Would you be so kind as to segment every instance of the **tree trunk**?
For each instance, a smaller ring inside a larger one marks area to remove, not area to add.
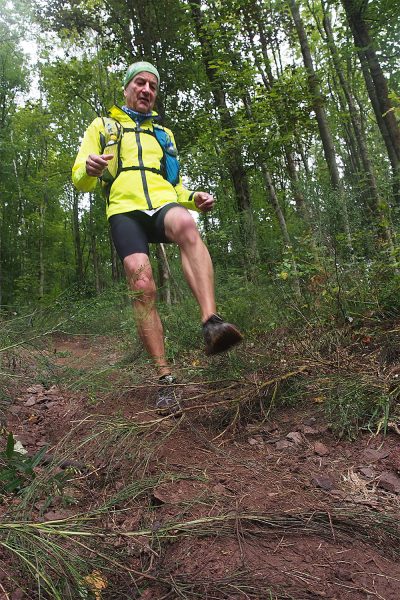
[[[369,199],[369,205],[375,224],[380,224],[384,238],[391,243],[392,239],[389,227],[385,224],[387,220],[387,216],[382,209],[382,199],[380,198],[377,184],[372,164],[370,160],[364,133],[361,126],[359,114],[357,110],[354,98],[347,80],[344,75],[334,38],[331,26],[330,17],[322,0],[323,16],[323,24],[334,67],[342,90],[346,99],[348,109],[351,123],[353,128],[358,148],[358,152],[366,177],[367,182],[366,189]]]
[[[109,238],[110,250],[110,255],[112,274],[112,280],[114,281],[118,281],[119,279],[118,258],[118,256],[112,239],[110,226],[108,229]]]
[[[44,227],[47,199],[45,196],[39,206],[39,241],[38,239],[39,247],[39,298],[43,300],[44,294],[45,273],[44,262]]]
[[[95,285],[95,289],[98,294],[101,292],[101,286],[99,268],[99,262],[97,249],[96,236],[94,227],[93,206],[93,193],[89,194],[90,202],[89,214],[90,230],[90,246],[92,261],[93,270]]]
[[[324,102],[317,75],[315,71],[306,33],[303,22],[300,16],[300,12],[295,0],[288,0],[288,2],[299,39],[304,64],[308,74],[308,85],[312,98],[320,135],[324,151],[325,159],[327,163],[330,175],[332,186],[336,189],[341,189],[341,183],[332,136],[329,127],[324,107]]]
[[[258,256],[256,233],[251,206],[250,193],[247,174],[243,163],[240,146],[227,153],[226,162],[233,185],[237,208],[241,222],[243,234],[243,241],[250,257],[248,264],[254,265]],[[232,133],[234,137],[238,139],[235,122],[228,108],[226,96],[222,82],[218,79],[212,66],[213,60],[213,50],[204,25],[201,9],[201,0],[193,0],[190,5],[197,36],[200,43],[205,72],[210,84],[215,106],[218,112],[223,129]]]
[[[170,281],[170,269],[167,257],[165,250],[164,244],[156,244],[156,253],[158,269],[158,285],[161,299],[168,305],[172,304],[171,288]]]
[[[393,188],[396,201],[400,203],[400,128],[395,115],[393,105],[389,97],[389,92],[386,79],[378,59],[365,17],[366,3],[353,0],[342,0],[357,50],[368,92],[376,117],[380,131],[386,146],[393,173]]]
[[[343,226],[347,240],[348,249],[352,254],[352,242],[346,204],[338,168],[333,140],[324,107],[324,101],[317,75],[315,71],[307,37],[303,22],[301,18],[298,6],[295,0],[288,0],[288,2],[300,43],[301,51],[305,67],[308,73],[308,85],[313,101],[313,106],[316,116],[319,131],[323,147],[325,159],[328,166],[332,187],[337,191],[341,209]]]
[[[83,281],[84,276],[83,271],[83,255],[81,243],[80,229],[79,216],[79,195],[76,189],[72,189],[73,199],[73,230],[74,238],[75,260],[75,264],[76,278],[79,286]]]
[[[292,245],[286,224],[286,221],[282,211],[278,200],[270,173],[266,164],[262,162],[261,168],[266,188],[268,191],[270,202],[273,207],[278,220],[281,232],[285,243],[286,249],[288,251],[293,271],[293,276],[292,280],[293,284],[293,288],[297,299],[301,299],[302,295],[301,294],[300,284],[296,262],[293,253]]]

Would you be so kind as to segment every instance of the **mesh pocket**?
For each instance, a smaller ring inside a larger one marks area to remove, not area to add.
[[[108,165],[106,169],[103,173],[101,178],[105,182],[110,182],[114,181],[117,173],[118,165],[118,140],[114,139],[111,139],[105,147],[103,153],[106,154],[112,154],[113,158],[108,161]]]

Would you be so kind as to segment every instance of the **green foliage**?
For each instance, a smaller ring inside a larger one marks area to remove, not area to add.
[[[371,432],[375,432],[382,429],[385,433],[393,400],[389,394],[372,378],[350,375],[341,377],[332,377],[326,382],[325,395],[323,406],[324,412],[335,435],[355,440],[361,430],[367,430]]]
[[[19,452],[14,449],[16,442],[13,434],[9,431],[7,438],[6,449],[0,453],[0,495],[5,495],[9,493],[23,493],[25,488],[30,485],[36,476],[35,469],[40,463],[47,449],[45,446],[33,456],[28,456],[27,454]]]

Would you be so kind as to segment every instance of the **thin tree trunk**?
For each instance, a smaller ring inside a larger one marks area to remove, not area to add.
[[[114,281],[118,281],[119,279],[118,260],[118,256],[112,239],[110,226],[108,229],[109,242],[110,246],[110,255],[112,274],[112,280]]]
[[[38,239],[39,247],[39,298],[43,300],[44,294],[45,275],[44,258],[44,228],[46,208],[47,200],[46,196],[45,196],[39,206],[39,241]]]
[[[172,304],[170,280],[170,269],[168,261],[165,250],[164,244],[156,244],[156,253],[158,269],[158,281],[161,299],[168,305]]]
[[[288,2],[300,43],[304,64],[308,74],[308,84],[312,99],[324,152],[330,175],[332,186],[336,189],[341,189],[341,183],[332,136],[329,127],[324,107],[324,102],[319,83],[314,67],[306,33],[303,22],[300,16],[299,8],[295,0],[288,0]]]
[[[79,286],[83,281],[83,255],[81,243],[80,229],[79,216],[79,193],[74,189],[72,190],[73,198],[73,229],[74,237],[75,259],[75,264],[76,278]]]
[[[359,114],[357,110],[354,98],[347,80],[344,74],[334,39],[329,14],[323,0],[321,1],[323,12],[323,25],[325,32],[334,67],[342,90],[346,99],[348,109],[351,123],[353,128],[358,148],[358,152],[367,180],[366,191],[370,200],[369,207],[372,213],[375,224],[379,223],[379,226],[382,230],[384,238],[392,245],[392,238],[389,226],[386,224],[387,220],[387,210],[382,210],[383,201],[380,197],[372,163],[370,159],[364,133],[361,126]]]
[[[0,204],[0,321],[1,319],[1,313],[3,301],[3,267],[2,262],[3,242],[3,221],[4,217],[3,212],[3,208]]]
[[[308,73],[308,84],[312,99],[324,152],[325,159],[328,166],[332,186],[338,193],[338,197],[342,213],[342,220],[347,242],[348,249],[352,254],[352,241],[346,204],[338,168],[333,140],[326,115],[323,97],[317,75],[315,71],[307,37],[303,22],[301,18],[298,6],[295,0],[288,0],[288,2],[300,43],[301,50],[305,67]]]
[[[379,128],[387,149],[388,156],[392,166],[394,195],[397,202],[400,202],[400,128],[393,109],[393,105],[389,97],[389,92],[387,82],[376,53],[367,22],[365,18],[366,3],[355,2],[354,0],[342,0],[357,50],[368,92],[376,117]]]
[[[101,290],[101,286],[99,268],[99,262],[97,248],[96,237],[94,228],[93,205],[93,193],[89,194],[90,202],[89,214],[90,230],[90,245],[92,260],[93,272],[94,276],[96,293],[100,294]]]
[[[251,206],[248,179],[241,155],[241,148],[237,147],[226,156],[226,162],[233,185],[237,207],[242,226],[244,243],[251,259],[246,263],[254,266],[258,256],[256,233]],[[238,137],[234,120],[228,108],[226,96],[222,84],[215,75],[215,71],[212,67],[213,61],[213,52],[209,36],[206,35],[201,8],[201,0],[193,0],[190,5],[197,36],[200,43],[204,66],[207,77],[210,83],[215,106],[219,114],[221,124],[224,130],[232,132],[234,136]]]
[[[269,198],[278,220],[282,236],[284,240],[287,251],[288,251],[293,271],[293,277],[292,281],[295,294],[298,299],[301,299],[302,295],[301,296],[300,282],[298,274],[297,265],[293,253],[293,249],[290,237],[288,231],[285,218],[280,206],[272,179],[266,164],[262,162],[261,169],[263,175],[265,186],[268,191]]]

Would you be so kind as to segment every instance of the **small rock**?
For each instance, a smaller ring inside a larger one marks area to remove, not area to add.
[[[47,402],[43,404],[43,408],[48,409],[52,408],[52,407],[57,405],[57,402],[52,401],[48,401],[50,402]]]
[[[66,518],[68,516],[66,512],[60,511],[47,511],[43,516],[46,521],[51,521],[62,520]]]
[[[277,450],[280,450],[288,448],[293,447],[293,444],[286,440],[278,440],[280,441],[276,442],[275,446]]]
[[[276,423],[272,422],[269,422],[264,428],[264,430],[268,433],[272,433],[278,431],[279,428],[278,427]]]
[[[12,594],[10,598],[12,600],[21,600],[24,598],[24,594],[25,595],[23,590],[19,588],[13,591]]]
[[[347,581],[349,582],[353,581],[353,574],[349,571],[343,568],[339,568],[335,570],[335,575],[339,580],[343,581]]]
[[[55,385],[54,385],[49,388],[49,389],[44,392],[46,396],[53,395],[58,395],[60,392],[59,388]]]
[[[304,425],[302,429],[303,433],[306,435],[314,435],[318,433],[318,430],[308,425]]]
[[[9,412],[14,415],[17,415],[21,413],[22,407],[20,406],[14,405],[9,408]]]
[[[214,484],[213,489],[212,487],[214,493],[221,495],[226,493],[226,488],[221,484],[219,483],[215,485]]]
[[[311,426],[315,424],[316,420],[316,418],[314,417],[310,417],[304,421],[304,425],[307,426]]]
[[[370,467],[361,467],[359,470],[362,475],[367,478],[370,479],[374,478],[375,474],[372,468]]]
[[[32,396],[26,400],[25,405],[25,406],[29,407],[35,405],[37,401],[37,400],[35,396]]]
[[[390,452],[390,450],[385,450],[384,448],[380,449],[376,449],[368,448],[363,452],[363,457],[367,463],[373,463],[385,458],[389,456]]]
[[[321,442],[316,442],[314,445],[314,452],[319,456],[324,456],[329,455],[330,451],[328,447],[326,446]]]
[[[36,396],[36,403],[44,402],[42,401],[46,399],[45,393],[39,392]]]
[[[42,384],[37,384],[29,387],[26,391],[29,393],[36,394],[36,393],[43,392],[44,388]]]
[[[388,471],[384,471],[379,478],[378,482],[378,486],[388,491],[396,494],[400,494],[400,479],[395,473]]]
[[[317,476],[313,478],[312,483],[317,487],[322,489],[326,491],[331,491],[334,487],[334,483],[326,476]]]
[[[303,438],[301,433],[296,431],[288,433],[286,437],[286,438],[292,441],[296,445],[301,445],[303,442]]]
[[[320,425],[322,426],[318,426],[316,430],[318,434],[323,434],[327,432],[330,428],[330,425]]]
[[[248,440],[247,440],[249,444],[250,445],[252,446],[257,445],[258,442],[257,441],[255,438],[248,438]]]
[[[395,471],[398,471],[400,474],[400,448],[397,447],[396,449],[392,450],[392,451],[389,456],[387,462],[386,460],[386,465],[390,467]]]

